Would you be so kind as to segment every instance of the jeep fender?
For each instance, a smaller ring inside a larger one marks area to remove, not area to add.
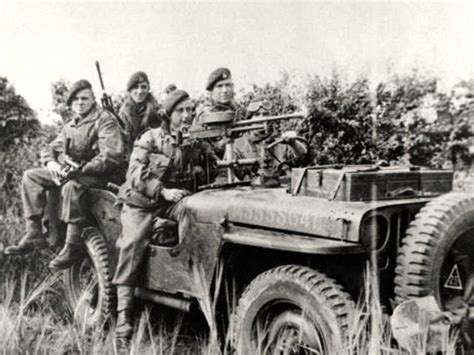
[[[347,242],[340,240],[322,238],[298,234],[270,231],[261,229],[237,227],[231,226],[228,231],[223,234],[222,238],[225,243],[230,243],[258,247],[266,249],[280,250],[308,254],[323,254],[327,255],[344,254],[359,254],[364,253],[364,249],[362,245],[358,243]]]

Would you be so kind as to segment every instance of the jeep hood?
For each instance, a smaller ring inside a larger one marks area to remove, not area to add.
[[[355,202],[337,201],[300,195],[294,196],[286,192],[286,188],[259,188],[246,187],[228,190],[209,190],[198,193],[187,198],[183,202],[187,210],[198,223],[223,223],[230,222],[236,225],[249,226],[282,231],[286,231],[355,242],[359,242],[359,228],[364,215],[371,211],[382,207],[424,202],[430,200],[426,198],[381,201]]]

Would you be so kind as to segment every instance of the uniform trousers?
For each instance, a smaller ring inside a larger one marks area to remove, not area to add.
[[[182,202],[172,203],[165,201],[161,201],[160,206],[153,208],[144,208],[134,206],[124,203],[121,213],[122,233],[117,242],[117,248],[119,251],[119,256],[113,283],[117,285],[135,286],[140,283],[141,267],[144,255],[149,244],[153,236],[153,218],[158,217],[168,219],[177,222],[181,220],[184,213],[184,206]]]
[[[31,219],[43,216],[46,205],[46,191],[60,188],[62,197],[61,212],[61,220],[66,223],[79,225],[84,224],[88,211],[85,205],[85,194],[88,188],[105,188],[107,183],[104,177],[88,176],[80,176],[72,180],[66,181],[63,185],[59,186],[54,182],[51,172],[46,168],[35,168],[24,171],[21,187],[21,193],[24,210],[25,218]]]

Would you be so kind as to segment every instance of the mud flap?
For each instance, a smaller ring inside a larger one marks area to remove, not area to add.
[[[463,318],[454,316],[451,312],[442,312],[433,295],[421,298],[416,298],[403,302],[396,307],[391,318],[391,323],[392,333],[401,348],[411,351],[416,351],[418,349],[426,349],[427,353],[438,352],[442,352],[447,349],[449,342],[453,340],[450,338],[455,327],[458,327]]]

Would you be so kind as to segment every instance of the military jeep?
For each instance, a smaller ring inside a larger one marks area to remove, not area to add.
[[[160,244],[160,238],[155,238],[150,245],[143,266],[143,280],[135,292],[137,297],[189,312],[217,289],[232,284],[237,301],[230,320],[233,343],[239,353],[300,353],[307,349],[321,353],[333,353],[345,346],[356,303],[361,294],[367,262],[376,270],[382,303],[390,313],[392,304],[432,294],[442,310],[452,310],[472,301],[474,278],[474,195],[450,192],[452,184],[452,172],[415,167],[383,167],[376,165],[349,166],[321,166],[293,169],[289,185],[275,188],[254,186],[226,187],[204,190],[182,200],[186,213],[177,227],[169,227],[176,237],[172,243]],[[83,233],[89,257],[65,273],[68,294],[76,307],[76,316],[90,325],[101,323],[113,317],[115,290],[111,282],[117,257],[115,243],[120,233],[119,208],[114,206],[115,196],[111,191],[91,190],[89,203],[96,225],[86,229]],[[221,282],[222,276],[231,282]]]

